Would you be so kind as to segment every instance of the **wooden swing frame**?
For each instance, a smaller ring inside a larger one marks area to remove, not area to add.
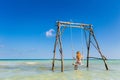
[[[103,61],[105,65],[106,70],[108,70],[108,66],[107,65],[105,55],[104,57],[101,51],[95,36],[93,29],[91,24],[76,23],[71,22],[57,21],[56,24],[57,22],[57,26],[56,37],[54,47],[53,54],[54,52],[53,56],[52,67],[52,71],[54,71],[55,63],[56,52],[57,44],[59,46],[59,50],[61,58],[61,72],[65,71],[64,70],[64,61],[63,54],[62,43],[61,36],[64,30],[61,31],[61,27],[64,27],[64,29],[68,27],[69,28],[80,28],[84,29],[86,39],[87,51],[87,64],[86,66],[88,69],[89,65],[89,61],[90,55],[89,57],[90,53],[90,43],[96,48],[100,55],[102,60],[103,60]],[[86,31],[90,32],[89,33],[89,35],[87,39]],[[93,38],[93,39],[95,43],[96,44],[92,43],[91,38]]]

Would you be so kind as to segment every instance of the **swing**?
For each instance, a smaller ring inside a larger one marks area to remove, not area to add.
[[[54,63],[55,64],[56,51],[57,45],[59,45],[58,48],[59,48],[59,52],[61,57],[61,72],[65,71],[64,70],[64,60],[63,53],[61,36],[62,35],[61,32],[61,27],[67,28],[65,27],[72,28],[80,28],[84,29],[84,33],[85,35],[83,35],[87,38],[85,38],[86,42],[87,52],[87,63],[86,67],[88,68],[89,66],[90,48],[91,44],[93,44],[93,45],[96,49],[100,55],[104,63],[106,70],[108,70],[108,68],[105,58],[102,53],[99,46],[98,42],[95,35],[91,24],[78,23],[68,22],[60,21],[55,22],[57,23],[56,27],[57,26],[56,38],[55,39],[54,49],[53,54],[54,52],[53,56],[52,69],[53,72],[54,70],[54,65],[55,67]],[[72,44],[72,54],[74,54],[74,53],[73,50],[74,52],[73,46]],[[85,32],[88,32],[88,36],[86,36]],[[93,38],[94,43],[94,45],[91,41]],[[64,31],[63,29],[62,33]],[[72,40],[72,37],[71,38]],[[83,51],[82,52],[83,54]]]
[[[73,62],[72,65],[74,65],[74,70],[78,70],[78,66],[80,65],[84,65],[82,63],[83,59],[80,60],[80,64],[79,65],[76,61],[75,63],[76,58],[74,56],[75,50],[73,45],[72,32],[72,28],[70,26],[70,36],[71,44],[72,52],[72,56],[73,60],[72,58]],[[80,48],[82,48],[81,53],[82,51],[81,57],[83,54],[83,39],[81,38],[81,43],[82,47]],[[82,35],[82,28],[81,30],[81,37],[84,37]]]

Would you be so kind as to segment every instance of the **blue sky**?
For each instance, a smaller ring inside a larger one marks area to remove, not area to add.
[[[78,22],[83,23],[93,24],[93,26],[97,40],[98,40],[100,47],[104,55],[108,58],[115,58],[119,59],[120,57],[120,50],[119,52],[120,46],[120,4],[119,6],[120,1],[118,0],[67,0],[0,0],[0,58],[3,59],[9,59],[7,58],[14,59],[39,59],[52,58],[53,54],[53,50],[55,38],[56,27],[55,25],[57,20],[66,21]],[[70,35],[70,29],[66,29],[63,35],[62,39],[64,55],[64,58],[72,58],[72,54],[70,44],[71,46]],[[74,44],[75,53],[77,50],[81,51],[81,44],[85,45],[84,44],[84,39],[80,37],[79,38],[81,31],[80,29],[72,29],[73,33],[73,39],[72,43]],[[97,52],[94,51],[94,48],[91,52],[92,57],[93,56],[99,56]],[[84,46],[83,54],[86,56],[85,48],[87,48]],[[57,54],[58,59],[59,58],[59,54]]]

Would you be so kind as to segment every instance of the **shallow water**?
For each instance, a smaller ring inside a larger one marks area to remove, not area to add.
[[[120,76],[120,60],[107,60],[108,65],[109,69],[110,70],[106,71],[102,60],[90,60],[90,63],[89,68],[86,68],[86,60],[83,61],[83,64],[85,65],[79,66],[79,70],[74,70],[74,68],[72,64],[73,62],[73,60],[65,60],[64,63],[64,72],[60,72],[61,70],[60,71],[61,64],[60,66],[60,61],[56,61],[55,66],[55,72],[52,72],[51,69],[51,65],[52,61],[50,60],[1,60],[0,63],[0,80],[120,80],[119,78]]]

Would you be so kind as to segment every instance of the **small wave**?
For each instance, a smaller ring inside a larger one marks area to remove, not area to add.
[[[37,62],[25,62],[24,64],[31,65],[35,65],[40,63]]]

